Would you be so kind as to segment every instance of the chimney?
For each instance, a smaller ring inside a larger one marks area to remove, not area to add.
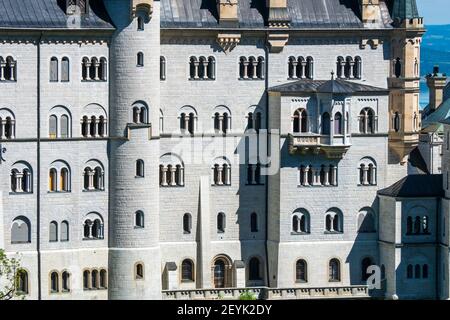
[[[361,17],[362,21],[364,24],[369,23],[377,23],[380,21],[381,15],[379,3],[379,0],[360,0],[361,6]]]
[[[427,75],[426,80],[427,78],[427,85],[429,89],[429,100],[430,110],[436,110],[441,105],[443,101],[444,89],[446,85],[447,79],[445,74],[440,73],[439,66],[434,66],[432,74]]]
[[[231,26],[237,26],[239,22],[238,11],[238,0],[216,0],[217,2],[217,10],[219,17],[219,23],[220,25]]]

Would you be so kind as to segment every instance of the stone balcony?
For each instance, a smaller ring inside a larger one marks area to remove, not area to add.
[[[344,287],[301,288],[270,288],[264,287],[242,288],[205,289],[173,290],[166,290],[162,291],[162,300],[239,300],[240,295],[248,291],[254,294],[259,300],[291,300],[314,299],[366,299],[370,298],[367,286],[346,286]]]
[[[302,134],[289,134],[288,138],[289,148],[289,154],[300,154],[304,155],[310,153],[317,155],[321,153],[325,155],[327,158],[334,159],[341,159],[351,146],[348,136],[340,135],[331,137],[328,135],[322,135],[310,133],[306,133]]]

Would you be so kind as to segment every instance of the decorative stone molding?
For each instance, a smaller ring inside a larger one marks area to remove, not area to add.
[[[273,53],[277,53],[281,52],[287,43],[289,39],[289,33],[285,32],[280,33],[278,32],[269,32],[267,37],[267,41],[269,45],[270,52]]]
[[[239,19],[238,14],[238,0],[217,0],[217,11],[219,15],[219,22],[221,25],[226,24],[238,24]]]
[[[131,17],[134,18],[136,17],[136,14],[139,9],[141,9],[145,11],[148,16],[148,18],[151,18],[153,11],[153,0],[130,0],[131,2]]]
[[[379,0],[360,0],[361,4],[361,11],[362,19],[363,23],[377,23],[380,21],[381,15],[379,3]]]
[[[226,53],[230,52],[240,43],[241,39],[241,34],[239,33],[219,33],[217,36],[217,42],[223,50]]]
[[[383,43],[383,41],[379,39],[361,39],[360,46],[361,49],[365,49],[368,44],[371,48],[372,49],[377,49],[379,45]]]

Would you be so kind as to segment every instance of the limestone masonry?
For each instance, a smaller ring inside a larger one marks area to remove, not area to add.
[[[450,192],[449,188],[450,140],[450,87],[437,66],[427,78],[431,105],[419,112],[420,47],[425,28],[414,0],[0,0],[0,248],[21,260],[16,289],[30,299],[197,299],[236,298],[248,289],[262,299],[340,298],[449,299]]]

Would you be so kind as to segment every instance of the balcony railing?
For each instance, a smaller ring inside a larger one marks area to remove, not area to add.
[[[207,289],[168,290],[162,291],[162,299],[167,300],[218,300],[222,299],[227,300],[238,300],[241,294],[248,292],[252,293],[257,299],[265,300],[320,299],[365,299],[370,298],[367,286],[344,286],[342,287],[303,288],[270,288],[264,287],[242,288]]]
[[[349,142],[349,137],[341,135],[337,135],[332,137],[328,135],[321,135],[315,134],[309,133],[311,134],[290,134],[288,139],[289,143],[289,152],[292,154],[298,154],[296,153],[305,154],[310,153],[317,154],[324,153],[326,157],[331,158],[336,158],[340,159],[347,152],[351,145]]]

